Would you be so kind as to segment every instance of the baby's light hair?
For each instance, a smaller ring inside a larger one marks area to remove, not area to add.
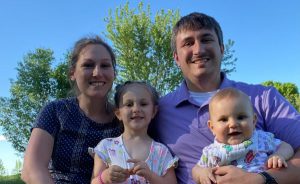
[[[225,88],[218,91],[212,98],[209,103],[209,112],[211,112],[211,110],[213,107],[213,103],[220,101],[220,100],[228,97],[233,98],[235,98],[242,97],[249,106],[251,106],[251,110],[254,111],[253,108],[253,106],[248,95],[241,91],[235,88],[234,88],[228,87],[230,88]]]

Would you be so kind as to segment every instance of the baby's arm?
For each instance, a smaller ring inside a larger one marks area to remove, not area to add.
[[[103,160],[96,154],[95,153],[94,160],[94,166],[92,175],[91,184],[102,184],[120,183],[125,181],[129,176],[129,172],[128,170],[116,165],[113,165],[107,168],[107,167]]]
[[[132,169],[130,169],[130,174],[135,174],[145,178],[149,183],[154,184],[160,184],[164,183],[169,184],[175,184],[177,183],[175,174],[174,167],[169,168],[164,176],[160,176],[155,173],[151,171],[146,162],[135,159],[129,159],[127,162],[133,163],[134,165]]]
[[[199,183],[203,184],[207,184],[216,183],[215,174],[214,176],[213,169],[211,168],[202,167],[197,164],[197,165],[194,166],[192,170],[192,175],[194,180],[197,184]]]
[[[290,159],[293,156],[294,152],[294,151],[290,144],[286,143],[287,142],[282,141],[278,148],[276,152],[269,156],[267,163],[267,167],[270,168],[276,168],[287,167],[287,163],[286,161]]]

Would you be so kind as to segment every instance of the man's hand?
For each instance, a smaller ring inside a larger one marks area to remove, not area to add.
[[[225,166],[213,168],[213,172],[215,175],[217,183],[228,184],[241,184],[239,183],[248,184],[254,184],[252,183],[259,184],[263,184],[264,182],[264,178],[260,175],[256,173],[249,173],[239,168],[229,165],[231,166]]]

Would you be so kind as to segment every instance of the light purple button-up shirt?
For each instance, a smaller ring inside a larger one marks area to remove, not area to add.
[[[208,104],[209,100],[203,103],[200,107],[190,96],[185,82],[182,82],[181,86],[174,91],[161,98],[159,106],[159,112],[156,118],[151,124],[149,131],[159,141],[165,144],[171,149],[172,153],[179,157],[179,163],[176,171],[176,175],[180,184],[194,184],[191,174],[191,170],[201,156],[203,148],[213,142],[214,138],[210,130],[207,125],[208,117]],[[257,113],[258,119],[256,128],[271,132],[275,135],[275,137],[289,143],[295,149],[300,147],[300,115],[290,103],[273,87],[267,87],[260,85],[253,85],[230,80],[222,73],[223,80],[220,89],[228,87],[233,87],[237,88],[250,96],[251,102],[253,103],[256,114]]]

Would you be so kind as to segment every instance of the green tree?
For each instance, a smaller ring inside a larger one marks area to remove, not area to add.
[[[300,93],[296,99],[296,107],[299,113],[300,111]]]
[[[0,124],[3,128],[4,134],[15,149],[21,153],[24,152],[30,135],[30,129],[39,111],[45,103],[52,99],[65,97],[66,93],[70,88],[67,84],[67,80],[63,73],[66,69],[66,64],[64,63],[59,64],[56,68],[52,69],[51,65],[54,59],[52,50],[48,49],[42,49],[38,48],[34,52],[30,52],[23,58],[23,62],[19,62],[17,68],[17,77],[16,81],[11,81],[11,86],[10,90],[11,96],[10,98],[0,98]]]
[[[173,60],[170,45],[171,33],[173,26],[180,17],[179,11],[168,10],[168,11],[161,10],[156,13],[153,19],[151,14],[149,4],[144,11],[143,3],[139,4],[137,9],[129,9],[129,2],[124,6],[116,9],[114,14],[110,11],[109,16],[105,19],[107,23],[107,33],[104,34],[113,42],[115,51],[118,58],[118,66],[119,74],[118,81],[129,80],[145,80],[150,82],[163,94],[175,88],[179,83],[182,78],[180,71]],[[11,85],[10,89],[11,97],[0,97],[0,124],[3,128],[3,133],[12,144],[15,149],[21,153],[24,152],[30,135],[30,129],[41,107],[47,102],[54,99],[67,97],[70,90],[70,85],[68,81],[67,72],[69,54],[65,54],[65,60],[55,67],[51,67],[54,59],[52,50],[39,48],[33,52],[29,52],[17,66],[18,73],[16,81],[11,81]],[[236,59],[233,55],[234,51],[231,49],[234,43],[231,39],[225,47],[223,63],[223,68],[226,73],[234,72]]]
[[[276,88],[281,94],[282,95],[299,111],[300,107],[299,98],[300,98],[298,89],[296,85],[292,83],[284,83],[272,81],[268,81],[261,83],[266,86],[272,86]]]
[[[19,174],[22,168],[22,162],[20,160],[16,160],[15,166],[13,170],[12,169],[12,174],[15,175],[15,174]]]
[[[6,171],[2,160],[0,158],[0,176],[2,176],[6,175]]]
[[[130,9],[128,1],[123,7],[121,6],[116,9],[113,14],[111,9],[109,15],[105,20],[107,23],[107,33],[103,33],[112,41],[117,57],[119,73],[118,81],[129,80],[143,80],[148,81],[163,94],[175,88],[179,84],[182,79],[181,73],[174,61],[170,46],[172,29],[173,27],[180,17],[179,11],[168,10],[168,11],[161,10],[156,13],[153,20],[149,4],[145,9],[143,3],[139,3],[137,8]],[[230,40],[225,47],[225,52],[223,61],[224,71],[228,73],[235,71],[235,63],[237,59],[233,57],[234,50],[230,50],[234,44],[234,41]]]

